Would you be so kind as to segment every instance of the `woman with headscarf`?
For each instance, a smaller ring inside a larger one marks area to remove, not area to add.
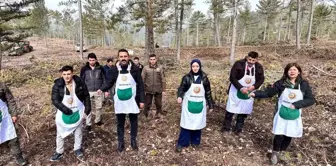
[[[268,98],[278,94],[278,100],[276,108],[277,109],[274,118],[272,131],[274,135],[273,144],[273,151],[270,160],[272,164],[277,164],[279,156],[281,151],[286,151],[291,142],[292,138],[297,138],[302,137],[303,132],[302,117],[301,119],[302,110],[300,109],[308,107],[314,104],[315,100],[310,86],[307,81],[302,78],[302,70],[300,66],[296,63],[289,63],[284,70],[283,76],[279,81],[275,82],[273,86],[263,91],[257,91],[249,95],[250,97],[259,98]]]
[[[182,102],[182,109],[180,125],[181,127],[180,135],[177,143],[176,150],[177,152],[181,152],[183,147],[187,147],[191,144],[195,148],[200,144],[201,138],[201,131],[206,125],[206,106],[208,105],[210,113],[213,109],[213,102],[211,94],[211,89],[209,80],[206,74],[202,70],[201,66],[201,62],[199,59],[195,59],[190,62],[191,68],[190,72],[183,77],[179,88],[178,89],[178,97],[177,101],[180,105]]]

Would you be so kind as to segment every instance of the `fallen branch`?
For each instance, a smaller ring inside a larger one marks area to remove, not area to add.
[[[323,70],[316,67],[317,66],[312,65],[312,67],[321,72],[328,76],[332,77],[336,77],[336,75],[333,75],[324,71]]]
[[[28,143],[30,138],[28,132],[24,126],[20,123],[18,123],[24,130],[26,134],[28,141],[27,141]]]
[[[300,152],[306,157],[308,161],[311,166],[313,165],[310,161],[310,157],[305,153],[303,152],[299,146],[296,146],[297,150],[298,148]],[[319,164],[317,162],[313,160],[314,161],[317,166]]]

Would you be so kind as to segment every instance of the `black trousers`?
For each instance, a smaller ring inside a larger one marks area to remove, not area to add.
[[[278,151],[276,152],[282,151],[286,151],[291,142],[291,139],[293,138],[289,137],[288,137],[284,135],[275,135],[273,141],[273,151]]]
[[[231,113],[227,111],[226,112],[223,125],[223,130],[226,131],[230,131],[232,127],[232,121],[234,114],[235,113]],[[233,129],[238,132],[241,132],[244,124],[245,119],[247,118],[247,114],[238,114],[236,120],[236,124],[234,128]]]
[[[126,116],[127,114],[120,114],[116,114],[117,120],[117,126],[118,142],[123,143],[124,141],[124,129]],[[131,131],[130,136],[131,134],[131,140],[136,140],[138,129],[138,114],[128,114],[130,119]]]

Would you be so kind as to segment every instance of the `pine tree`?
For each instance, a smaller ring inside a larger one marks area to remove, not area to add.
[[[19,27],[14,24],[9,22],[13,20],[22,19],[29,16],[30,15],[30,11],[26,9],[24,11],[23,9],[29,6],[33,3],[40,1],[38,0],[24,0],[26,1],[21,1],[17,2],[17,1],[12,2],[12,1],[7,2],[3,1],[0,2],[0,69],[1,71],[2,55],[3,55],[2,51],[6,51],[12,47],[14,42],[17,42],[29,36],[29,33],[27,33],[27,30],[33,28],[28,26],[24,27]]]
[[[268,33],[268,27],[274,20],[279,13],[279,10],[281,5],[281,1],[279,0],[259,0],[259,4],[257,4],[257,9],[259,13],[265,17],[265,23],[263,35],[263,39],[264,41],[266,40],[266,36]]]
[[[194,11],[191,17],[189,23],[190,21],[190,29],[191,29],[190,33],[194,35],[192,36],[195,36],[195,46],[197,47],[199,46],[200,32],[204,32],[204,31],[206,28],[207,23],[207,19],[205,15],[200,11]]]

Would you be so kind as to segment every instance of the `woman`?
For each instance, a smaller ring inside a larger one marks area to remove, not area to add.
[[[180,122],[181,129],[180,134],[176,148],[176,152],[181,152],[183,147],[188,147],[190,143],[195,148],[200,144],[201,138],[201,131],[206,125],[206,103],[209,107],[211,113],[213,109],[213,102],[211,94],[211,89],[209,80],[206,74],[202,71],[201,66],[201,61],[197,59],[193,59],[191,63],[191,71],[182,78],[182,81],[178,90],[178,97],[177,102],[182,105],[181,121]]]
[[[301,109],[313,105],[315,102],[311,88],[306,80],[302,79],[302,70],[300,66],[296,63],[289,63],[284,70],[283,76],[279,81],[275,82],[273,86],[263,91],[257,91],[248,95],[255,98],[268,98],[278,94],[279,99],[277,104],[277,108],[274,119],[273,126],[273,134],[275,135],[273,141],[273,152],[270,159],[272,164],[277,164],[280,151],[286,151],[286,150],[290,143],[292,138],[297,138],[302,137],[303,129],[301,114]]]

